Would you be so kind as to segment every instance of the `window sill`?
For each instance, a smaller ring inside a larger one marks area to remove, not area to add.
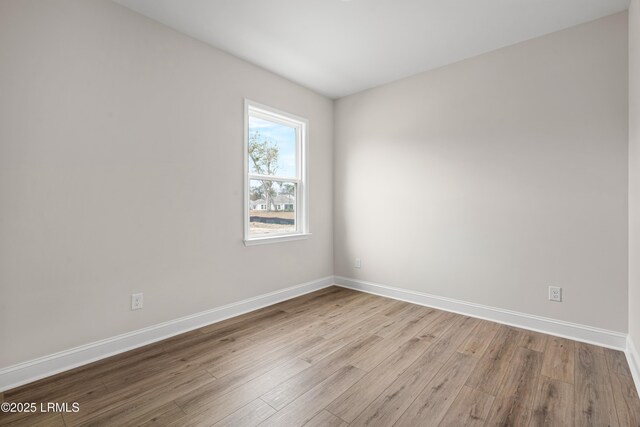
[[[301,233],[297,234],[285,235],[255,238],[244,240],[245,246],[250,246],[266,244],[307,239],[311,237],[311,233]]]

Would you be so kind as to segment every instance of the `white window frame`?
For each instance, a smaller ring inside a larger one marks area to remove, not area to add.
[[[311,236],[309,229],[308,204],[309,196],[308,173],[308,141],[309,127],[307,119],[246,99],[244,103],[244,196],[243,200],[244,206],[244,242],[246,246],[295,240],[305,239]],[[251,173],[249,166],[248,144],[249,130],[249,116],[258,117],[273,122],[282,124],[296,129],[296,177],[267,176]],[[296,228],[294,232],[271,234],[267,236],[249,236],[249,219],[250,215],[249,208],[249,184],[252,179],[296,183],[296,203],[295,218]]]

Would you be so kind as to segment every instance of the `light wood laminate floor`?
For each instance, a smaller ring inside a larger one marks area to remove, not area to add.
[[[252,426],[464,426],[540,426],[640,426],[640,403],[624,356],[621,352],[336,287],[331,287],[88,365],[5,393],[4,400],[11,402],[79,402],[79,413],[0,414],[0,425],[59,426],[93,425]]]

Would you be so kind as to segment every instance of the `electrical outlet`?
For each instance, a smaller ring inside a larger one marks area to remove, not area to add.
[[[357,268],[361,268],[361,260],[360,258],[356,258],[355,260],[354,267]]]
[[[562,288],[560,287],[549,286],[549,300],[552,301],[558,302],[562,302]]]
[[[143,293],[139,293],[135,294],[131,294],[131,310],[135,310],[142,309],[143,307]]]

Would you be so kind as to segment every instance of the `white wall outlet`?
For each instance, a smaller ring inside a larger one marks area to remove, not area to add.
[[[142,309],[143,307],[143,293],[139,293],[135,294],[131,294],[131,310],[135,310]]]
[[[355,260],[354,267],[357,268],[361,268],[361,260],[360,258],[356,258]]]
[[[562,288],[560,287],[549,286],[549,299],[550,301],[561,302],[562,300]]]

